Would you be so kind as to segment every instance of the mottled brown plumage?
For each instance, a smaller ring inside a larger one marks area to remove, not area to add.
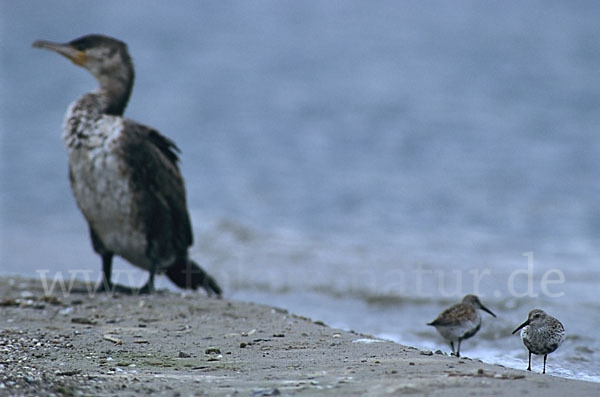
[[[463,299],[461,303],[454,305],[440,313],[433,321],[427,324],[435,327],[445,340],[449,342],[453,354],[460,358],[460,349],[461,341],[469,338],[476,334],[480,328],[481,324],[481,318],[478,309],[484,310],[496,318],[494,313],[481,304],[477,296],[473,295],[466,295]],[[457,343],[456,351],[454,342]]]

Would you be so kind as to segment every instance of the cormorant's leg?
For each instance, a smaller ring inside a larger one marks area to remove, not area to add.
[[[154,263],[153,263],[149,272],[150,273],[149,278],[146,284],[139,291],[140,294],[149,294],[154,293],[155,289],[154,288],[154,279],[157,267],[158,266]]]
[[[117,284],[113,284],[111,280],[112,272],[112,264],[113,254],[109,252],[102,253],[102,280],[98,286],[95,292],[105,292],[109,294],[116,292],[127,294],[134,294],[134,289]]]
[[[94,251],[100,255],[102,259],[102,280],[96,288],[96,292],[105,292],[111,294],[115,292],[119,292],[128,294],[132,294],[134,292],[131,288],[122,286],[117,284],[113,284],[111,279],[112,273],[112,265],[113,253],[108,250],[90,225],[90,235]]]
[[[459,337],[458,341],[458,345],[457,348],[456,357],[460,357],[460,350],[461,340]]]
[[[113,255],[112,253],[108,253],[103,255],[102,256],[102,262],[103,280],[103,284],[109,287],[111,286],[112,282],[111,283],[112,271],[112,261]]]
[[[545,370],[547,357],[547,354],[545,354],[544,357],[543,370],[543,374],[545,374]]]
[[[112,283],[111,279],[112,269],[112,263],[113,253],[106,249],[103,243],[94,230],[91,226],[89,228],[90,236],[92,244],[94,251],[100,255],[102,260],[102,279],[99,285],[96,286],[96,292],[112,292]]]
[[[529,362],[527,370],[530,371],[531,371],[531,351],[529,351]]]
[[[112,292],[112,283],[111,279],[112,271],[112,262],[113,254],[109,252],[106,252],[101,255],[102,259],[102,279],[96,290],[98,292]]]

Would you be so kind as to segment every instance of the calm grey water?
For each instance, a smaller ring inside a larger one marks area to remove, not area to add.
[[[137,81],[126,116],[157,128],[179,143],[196,240],[191,254],[223,283],[229,297],[278,305],[336,326],[370,333],[423,348],[449,350],[433,328],[425,326],[445,307],[474,291],[499,317],[483,314],[484,324],[478,335],[462,344],[464,355],[523,369],[528,358],[518,336],[509,335],[532,308],[542,308],[564,322],[569,338],[549,359],[550,374],[600,381],[600,246],[600,31],[598,2],[361,1],[140,2],[5,1],[1,3],[2,89],[0,273],[5,274],[83,276],[97,277],[100,263],[89,244],[86,226],[72,199],[66,173],[66,156],[60,136],[66,105],[96,84],[88,74],[57,55],[30,48],[35,39],[66,41],[90,32],[110,34],[127,42],[137,66]],[[117,268],[141,286],[146,276],[121,261]],[[541,357],[535,357],[534,370],[541,370]]]

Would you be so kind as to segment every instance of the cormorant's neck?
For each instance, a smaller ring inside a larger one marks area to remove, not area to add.
[[[133,86],[134,76],[133,69],[116,76],[106,77],[101,76],[98,78],[99,86],[99,90],[95,93],[101,97],[104,108],[102,112],[106,114],[122,116],[124,112],[131,94]]]

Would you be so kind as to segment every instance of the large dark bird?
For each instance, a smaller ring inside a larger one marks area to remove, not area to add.
[[[99,290],[149,293],[154,291],[154,274],[164,272],[178,287],[193,289],[202,287],[210,294],[220,295],[222,291],[214,279],[188,257],[188,248],[193,242],[192,230],[187,208],[184,182],[177,163],[179,150],[173,142],[154,129],[123,117],[132,89],[134,78],[134,69],[126,44],[116,39],[102,35],[88,35],[63,44],[44,41],[35,41],[32,46],[54,51],[89,71],[100,84],[96,91],[85,94],[70,105],[66,113],[63,136],[69,155],[69,174],[72,190],[78,205],[88,223],[94,250],[101,256],[103,277]],[[114,255],[120,256],[132,264],[150,272],[148,282],[139,291],[111,283],[112,260]]]

